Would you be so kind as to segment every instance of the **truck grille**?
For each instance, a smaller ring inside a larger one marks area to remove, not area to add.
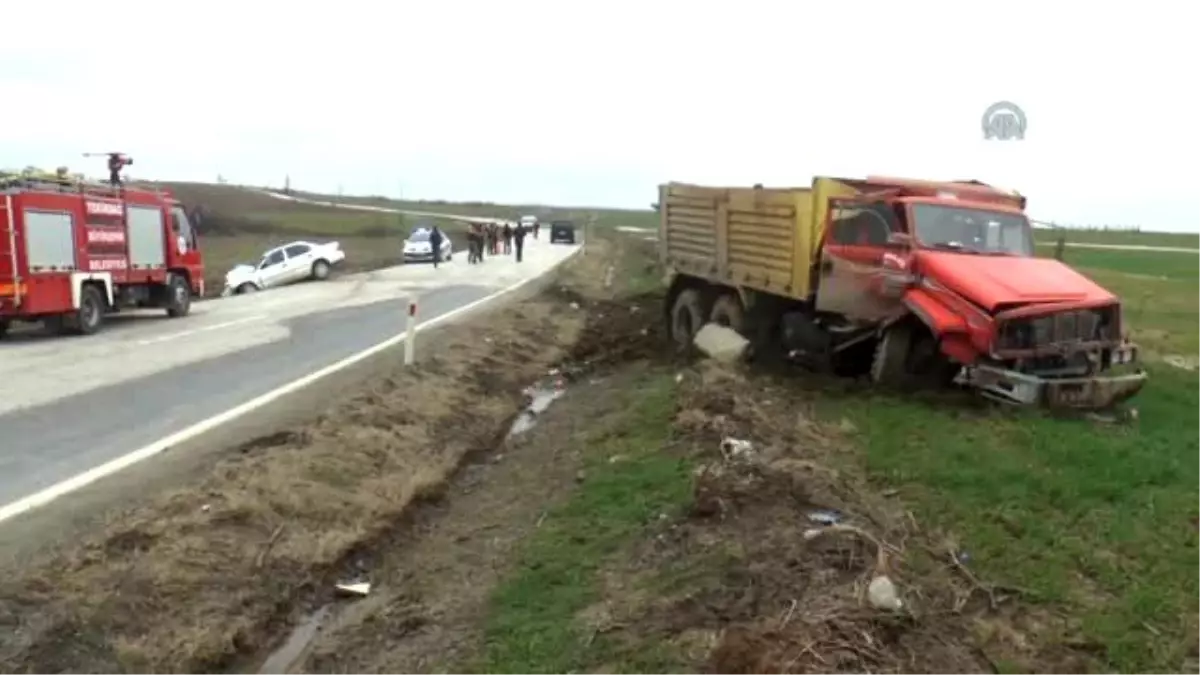
[[[1114,341],[1119,337],[1118,306],[1063,312],[1045,316],[1014,319],[999,325],[994,350],[998,352],[1010,350],[1024,350],[1085,341]]]

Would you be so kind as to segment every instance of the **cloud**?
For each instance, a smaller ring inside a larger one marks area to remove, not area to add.
[[[1033,3],[871,2],[837,4],[745,1],[740,3],[467,1],[377,3],[357,0],[311,5],[265,1],[152,3],[134,0],[116,10],[104,3],[18,4],[6,10],[6,24],[33,27],[13,32],[0,47],[4,100],[26,102],[33,112],[0,126],[6,161],[13,164],[78,164],[80,151],[119,149],[135,155],[139,173],[179,178],[279,184],[287,173],[298,187],[430,197],[644,206],[661,180],[801,186],[815,174],[979,178],[1026,192],[1034,216],[1078,223],[1139,224],[1147,228],[1199,230],[1200,220],[1189,162],[1197,147],[1194,88],[1184,85],[1198,56],[1186,28],[1191,9],[1154,0],[1129,7]],[[1001,98],[1019,103],[1029,117],[1026,141],[984,142],[979,125],[985,107]]]

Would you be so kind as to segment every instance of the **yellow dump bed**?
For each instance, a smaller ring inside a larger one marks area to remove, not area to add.
[[[798,299],[806,299],[812,292],[812,270],[825,222],[829,197],[856,193],[853,187],[836,179],[817,177],[810,188],[723,188],[671,183],[660,186],[660,255],[664,263],[675,270],[731,286],[741,286]]]

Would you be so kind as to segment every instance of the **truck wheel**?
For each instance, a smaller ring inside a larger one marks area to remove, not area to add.
[[[64,331],[84,335],[90,335],[95,333],[102,327],[105,308],[105,301],[99,290],[94,285],[81,288],[80,305],[75,312],[64,316],[61,327]]]
[[[0,319],[0,339],[4,338],[8,332],[11,327],[11,321],[4,319]]]
[[[910,380],[908,359],[913,335],[912,327],[904,322],[892,325],[886,330],[876,346],[870,370],[871,379],[876,384],[884,387],[901,388],[906,386]]]
[[[669,335],[678,347],[685,350],[690,347],[695,336],[705,322],[701,294],[697,289],[689,288],[680,292],[676,297],[671,310],[670,316]]]
[[[324,260],[316,260],[312,266],[312,277],[316,280],[324,280],[328,278],[330,273],[330,266],[328,262]]]
[[[739,297],[733,293],[724,293],[714,303],[709,316],[711,322],[730,328],[739,333],[744,333],[746,325],[743,308]]]
[[[168,285],[168,289],[169,297],[166,306],[168,316],[172,318],[177,318],[185,316],[190,312],[191,290],[187,281],[184,277],[173,275]]]

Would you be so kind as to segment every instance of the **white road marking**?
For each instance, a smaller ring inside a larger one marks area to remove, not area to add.
[[[269,317],[265,313],[251,316],[177,332],[138,341],[138,345],[149,345],[173,340],[195,334],[261,320]]]
[[[402,332],[397,335],[273,390],[138,449],[25,497],[0,507],[0,523],[41,506],[160,453],[173,446],[189,440],[306,387],[322,379],[401,343],[406,335]],[[537,275],[523,279],[511,285],[461,307],[418,324],[415,330],[419,332],[435,326],[483,305],[520,288],[552,271],[582,250],[582,245]]]

